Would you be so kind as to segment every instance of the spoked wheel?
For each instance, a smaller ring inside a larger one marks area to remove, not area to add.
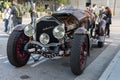
[[[87,36],[85,35],[76,34],[75,33],[73,42],[72,46],[70,60],[71,68],[72,72],[76,75],[80,75],[84,70],[86,66],[88,51],[88,43]]]
[[[84,69],[86,66],[87,54],[87,47],[86,42],[87,41],[83,40],[80,51],[80,63],[81,67],[80,65],[81,70],[85,70]]]
[[[7,54],[9,62],[13,65],[17,67],[19,67],[23,66],[28,62],[30,55],[30,54],[24,51],[24,47],[27,42],[29,41],[29,37],[26,36],[23,31],[13,31],[8,40],[7,47]]]

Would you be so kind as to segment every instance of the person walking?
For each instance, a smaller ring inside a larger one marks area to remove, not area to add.
[[[112,19],[111,21],[112,15],[112,13],[110,8],[109,7],[105,7],[105,18],[106,22],[105,33],[106,37],[110,37],[110,26],[112,23]]]
[[[21,8],[18,4],[18,1],[17,0],[13,0],[13,5],[11,11],[11,15],[13,15],[13,25],[15,26],[19,24],[22,24],[22,12]]]
[[[9,30],[8,27],[10,14],[11,10],[9,6],[10,5],[6,5],[6,9],[4,11],[4,17],[5,27],[4,32],[7,32]]]

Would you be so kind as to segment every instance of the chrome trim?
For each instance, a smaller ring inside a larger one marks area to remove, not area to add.
[[[52,46],[55,47],[61,45],[60,43],[52,43],[44,45],[37,41],[30,41],[24,46],[24,50],[27,51],[28,49],[28,45],[31,44],[37,45],[43,48],[47,48]]]

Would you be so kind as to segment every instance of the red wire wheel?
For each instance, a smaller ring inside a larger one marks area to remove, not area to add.
[[[17,42],[16,43],[16,50],[17,58],[19,61],[23,61],[30,55],[28,53],[24,51],[24,49],[25,43],[29,41],[29,38],[28,37],[24,35],[20,35],[18,38]]]
[[[13,31],[11,35],[9,37],[7,45],[7,54],[9,62],[13,65],[17,67],[19,67],[23,66],[28,62],[30,55],[30,54],[24,51],[24,47],[27,42],[29,41],[29,37],[26,36],[23,31]]]
[[[73,39],[72,44],[71,52],[70,59],[71,71],[76,75],[80,75],[82,72],[83,74],[83,72],[86,67],[87,58],[88,52],[88,47],[89,49],[88,44],[87,35],[77,34],[75,34]]]
[[[88,42],[85,42],[85,39],[82,43],[81,49],[79,50],[81,50],[80,53],[80,67],[82,71],[86,66],[87,54],[87,47],[86,43]]]

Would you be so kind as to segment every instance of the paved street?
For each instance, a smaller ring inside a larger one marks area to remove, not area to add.
[[[109,39],[107,37],[105,44],[106,45],[102,48],[98,48],[95,46],[93,47],[96,47],[91,50],[91,56],[88,58],[87,67],[85,71],[81,76],[77,76],[73,75],[70,69],[69,58],[57,58],[49,60],[45,58],[41,58],[38,62],[34,62],[32,58],[31,57],[28,63],[28,64],[23,67],[19,68],[17,68],[11,65],[8,60],[6,54],[6,50],[7,42],[9,35],[3,32],[4,30],[4,28],[2,20],[0,20],[0,55],[0,80],[98,80],[101,75],[108,65],[112,59],[118,51],[120,47],[119,48],[120,40],[120,26],[119,21],[120,23],[120,17],[115,17],[114,16],[113,21],[111,28],[111,35]],[[23,22],[26,24],[30,22],[30,20],[26,18]],[[38,55],[34,55],[35,58]]]

